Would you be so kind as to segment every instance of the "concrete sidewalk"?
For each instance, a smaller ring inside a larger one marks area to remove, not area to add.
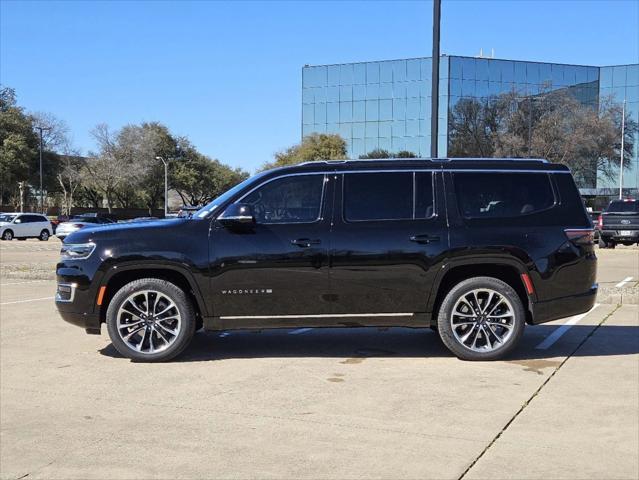
[[[639,354],[639,311],[637,307],[624,305],[614,312],[553,375],[538,393],[468,472],[464,478],[498,478],[527,479],[552,478],[639,479]]]

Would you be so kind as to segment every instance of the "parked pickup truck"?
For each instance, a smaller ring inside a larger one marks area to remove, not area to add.
[[[639,244],[639,201],[632,199],[627,199],[623,200],[613,200],[602,213],[599,218],[599,248],[613,248],[618,244],[630,245],[635,244]]]

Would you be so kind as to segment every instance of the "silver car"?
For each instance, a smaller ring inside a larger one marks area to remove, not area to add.
[[[108,218],[95,216],[76,216],[65,222],[59,224],[56,229],[55,236],[62,240],[72,233],[86,227],[111,224],[115,223],[114,221]]]

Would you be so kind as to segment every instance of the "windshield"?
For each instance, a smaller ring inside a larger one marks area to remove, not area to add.
[[[248,185],[265,175],[268,172],[262,172],[241,182],[216,198],[192,215],[197,218],[203,218],[216,209],[220,204],[224,203]]]
[[[11,222],[15,219],[16,215],[14,215],[0,214],[0,222]]]
[[[635,201],[625,201],[619,200],[617,201],[612,201],[608,207],[606,211],[614,213],[639,213],[639,202]]]

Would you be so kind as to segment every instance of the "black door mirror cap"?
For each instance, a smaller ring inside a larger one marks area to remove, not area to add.
[[[226,209],[218,218],[219,223],[227,228],[241,228],[252,227],[256,223],[253,211],[252,206],[247,204],[231,204]]]

